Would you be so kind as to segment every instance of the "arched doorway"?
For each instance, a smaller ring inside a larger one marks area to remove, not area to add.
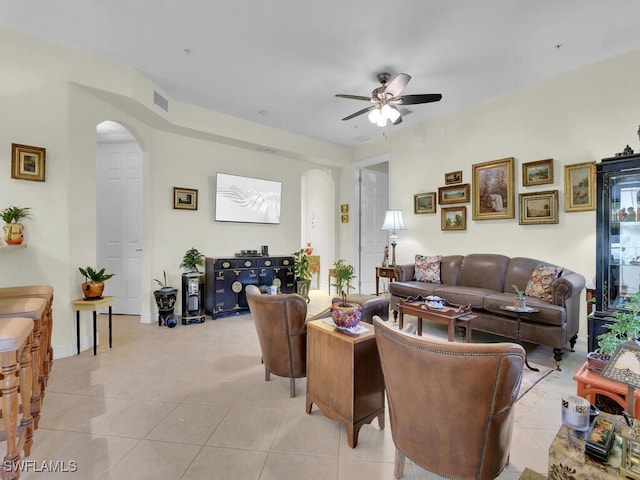
[[[302,205],[301,212],[301,245],[305,246],[307,242],[311,242],[314,250],[313,255],[318,256],[320,263],[320,272],[312,278],[311,288],[328,289],[328,270],[332,265],[335,258],[335,182],[330,173],[319,169],[313,169],[306,172],[302,177],[301,198]]]
[[[116,275],[105,284],[105,295],[114,295],[113,314],[123,314],[140,315],[142,310],[142,263],[143,227],[142,223],[143,203],[143,184],[142,151],[134,136],[125,126],[112,121],[106,121],[97,125],[97,197],[96,201],[97,215],[97,265]]]

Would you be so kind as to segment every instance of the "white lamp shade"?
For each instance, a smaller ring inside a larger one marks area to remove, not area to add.
[[[398,230],[405,230],[406,228],[403,218],[402,210],[388,210],[385,215],[384,223],[381,229],[390,231],[394,232]]]

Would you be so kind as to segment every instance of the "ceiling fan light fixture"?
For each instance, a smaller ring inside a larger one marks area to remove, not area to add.
[[[395,124],[400,117],[401,114],[397,108],[392,106],[386,105],[387,108],[388,106],[388,115],[387,115],[390,121]]]
[[[381,112],[380,109],[376,108],[372,110],[371,110],[369,114],[368,113],[368,118],[371,123],[377,124],[377,123],[381,116]]]

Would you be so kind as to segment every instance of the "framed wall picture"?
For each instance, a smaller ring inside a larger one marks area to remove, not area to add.
[[[455,171],[453,172],[445,173],[445,184],[448,185],[460,183],[462,183],[462,171]]]
[[[565,202],[565,212],[587,211],[596,209],[595,201],[596,189],[595,175],[596,167],[595,162],[587,162],[583,163],[564,166]]]
[[[414,194],[414,213],[419,214],[436,213],[436,192],[430,192],[426,193]]]
[[[520,215],[519,222],[520,225],[544,224],[558,224],[558,190],[552,190],[550,191],[543,191],[532,193],[519,194]]]
[[[466,206],[458,206],[454,207],[445,207],[441,208],[441,230],[466,230]]]
[[[342,214],[341,215],[341,223],[348,223],[349,221],[349,215],[348,213],[344,213]]]
[[[464,203],[468,203],[470,200],[470,184],[461,184],[463,185],[458,185],[438,188],[439,203],[442,205],[449,204]]]
[[[473,209],[473,220],[507,219],[515,217],[514,170],[514,157],[510,157],[502,159],[472,165]]]
[[[341,204],[341,212],[342,214],[347,213],[349,213],[349,205],[347,204]]]
[[[45,182],[46,158],[46,150],[45,148],[12,143],[12,149],[11,178],[26,180]]]
[[[176,209],[197,210],[198,190],[194,189],[183,188],[177,187],[173,187],[173,201],[174,203],[173,208]]]
[[[554,182],[553,173],[553,159],[546,159],[537,161],[525,163],[522,166],[522,180],[523,186],[532,186],[537,185],[550,184]]]

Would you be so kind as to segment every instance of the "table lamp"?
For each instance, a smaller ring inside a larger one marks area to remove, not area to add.
[[[396,261],[395,248],[397,244],[398,236],[396,232],[398,230],[404,230],[406,229],[401,210],[388,210],[385,215],[384,223],[381,229],[386,230],[391,232],[389,237],[392,247],[392,260],[389,266],[396,266]]]
[[[635,410],[635,389],[640,387],[640,345],[635,341],[626,341],[619,344],[616,350],[603,370],[601,376],[627,385],[627,414],[633,418]],[[634,479],[640,480],[640,420],[634,420],[631,427],[621,432],[622,442],[622,459],[620,468],[621,476]]]

